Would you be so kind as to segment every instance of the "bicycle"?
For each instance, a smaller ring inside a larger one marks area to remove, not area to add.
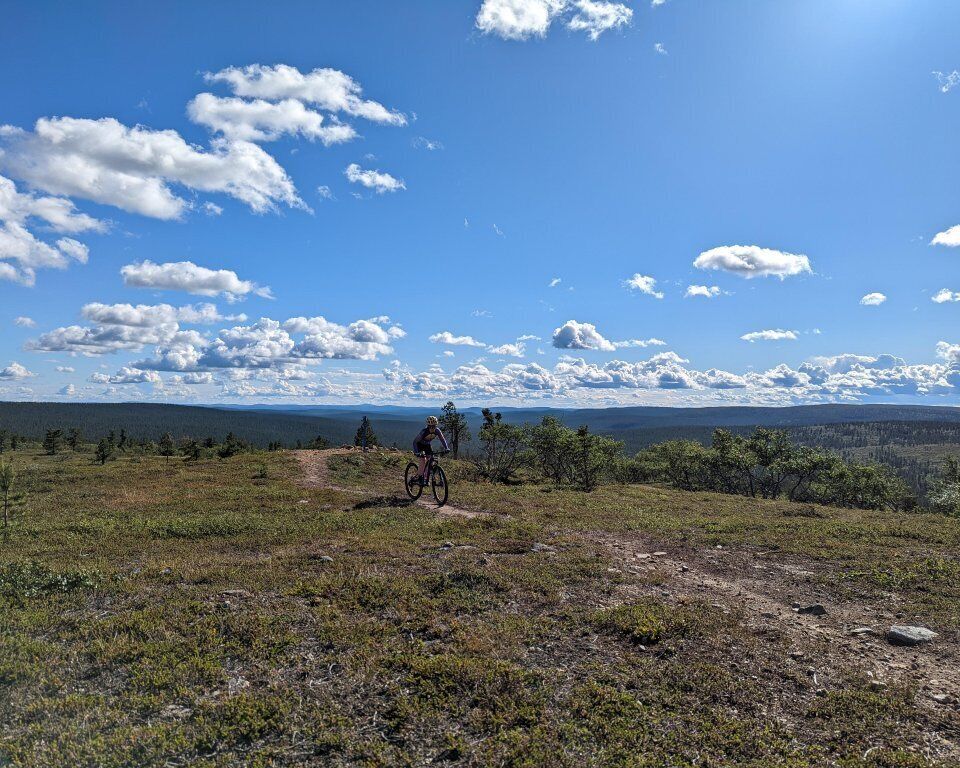
[[[439,506],[443,506],[447,502],[449,489],[445,472],[436,460],[438,456],[450,451],[442,451],[429,455],[426,473],[434,498]],[[404,476],[406,492],[411,499],[415,500],[419,499],[426,484],[421,482],[419,464],[415,462],[410,462],[405,469]]]

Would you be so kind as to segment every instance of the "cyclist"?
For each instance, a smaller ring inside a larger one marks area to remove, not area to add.
[[[421,485],[426,485],[428,479],[426,475],[429,458],[433,453],[431,443],[435,438],[439,438],[445,450],[449,450],[447,442],[442,432],[438,426],[438,419],[434,416],[427,416],[426,427],[419,432],[413,443],[414,453],[420,458],[419,473],[419,481]]]

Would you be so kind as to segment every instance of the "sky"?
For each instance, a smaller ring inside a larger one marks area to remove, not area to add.
[[[276,3],[230,2],[10,2],[0,31],[0,216],[0,399],[15,400],[295,403],[694,405],[895,402],[960,405],[960,197],[956,135],[960,122],[960,4],[946,0],[642,0],[435,0]]]

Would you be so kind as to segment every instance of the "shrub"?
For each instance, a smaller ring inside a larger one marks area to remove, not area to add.
[[[513,480],[517,472],[529,463],[527,430],[522,427],[503,423],[501,413],[494,414],[488,409],[483,409],[484,422],[478,435],[481,446],[479,454],[472,459],[482,477],[491,481],[503,483]]]

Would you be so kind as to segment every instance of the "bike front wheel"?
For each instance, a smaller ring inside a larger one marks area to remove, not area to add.
[[[410,498],[416,500],[421,496],[423,489],[419,480],[419,466],[416,462],[411,462],[407,465],[404,476],[406,492]]]
[[[432,474],[431,481],[432,492],[438,506],[442,506],[446,503],[448,496],[448,487],[446,475],[442,467],[436,466]]]

